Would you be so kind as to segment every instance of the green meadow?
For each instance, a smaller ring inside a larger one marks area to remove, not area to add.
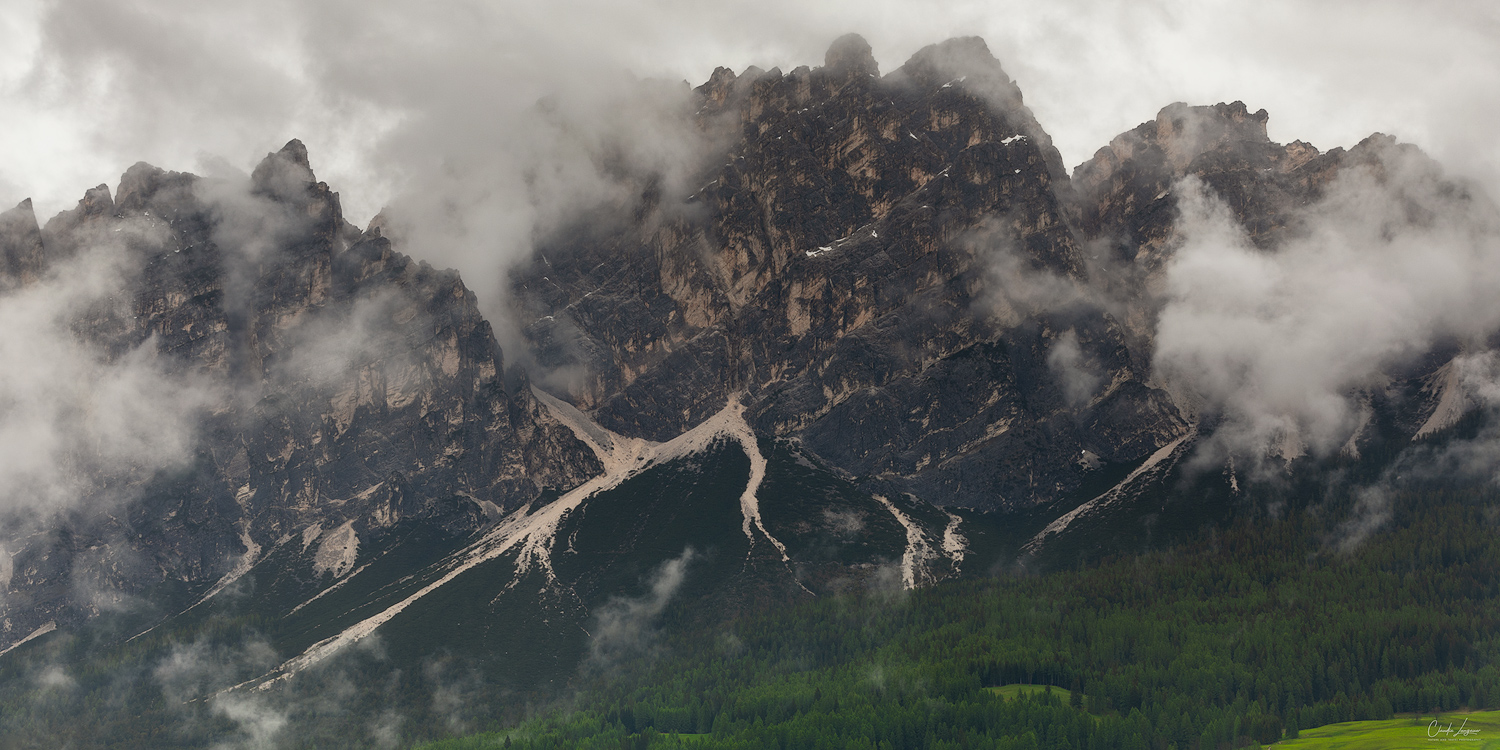
[[[1272,747],[1290,750],[1407,750],[1421,748],[1464,750],[1500,750],[1500,711],[1478,711],[1480,712],[1406,715],[1387,720],[1342,722],[1302,731],[1298,739],[1281,741]]]
[[[1012,700],[1022,696],[1031,695],[1044,695],[1048,690],[1049,686],[1037,684],[1011,684],[1002,686],[985,688],[987,691],[1008,700]],[[1050,692],[1063,703],[1069,703],[1072,693],[1066,689],[1054,686],[1050,686]]]

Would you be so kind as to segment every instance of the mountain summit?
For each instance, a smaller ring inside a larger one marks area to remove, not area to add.
[[[561,221],[508,276],[508,298],[526,351],[507,358],[464,281],[415,259],[430,249],[395,245],[383,214],[362,231],[344,220],[337,193],[315,177],[307,148],[293,139],[240,180],[203,178],[140,164],[40,227],[28,201],[0,215],[0,313],[27,327],[26,345],[62,364],[42,378],[8,380],[42,403],[36,451],[50,467],[15,480],[4,526],[0,644],[10,659],[50,659],[62,639],[79,637],[78,665],[151,660],[193,638],[254,637],[257,655],[226,670],[211,691],[293,690],[345,658],[416,692],[436,664],[461,659],[477,681],[533,698],[648,642],[657,623],[704,628],[729,614],[856,589],[898,592],[948,578],[1050,568],[1143,548],[1275,508],[1284,487],[1396,475],[1402,457],[1471,435],[1482,416],[1472,379],[1491,340],[1442,316],[1373,352],[1355,351],[1309,378],[1298,366],[1345,339],[1331,333],[1298,349],[1286,331],[1316,330],[1324,285],[1289,285],[1277,262],[1310,275],[1341,268],[1316,248],[1358,246],[1372,264],[1435,240],[1434,227],[1463,226],[1484,238],[1493,209],[1412,148],[1377,135],[1347,150],[1270,142],[1264,109],[1171,104],[1069,172],[1016,85],[977,37],[928,46],[884,77],[861,36],[836,39],[819,69],[718,71],[694,91],[690,126],[715,148],[678,195],[650,176],[624,174],[632,200]],[[1265,300],[1300,300],[1286,316]],[[1395,206],[1376,222],[1364,210]]]

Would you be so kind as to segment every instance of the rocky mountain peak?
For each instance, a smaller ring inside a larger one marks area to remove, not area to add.
[[[309,187],[317,181],[311,169],[306,147],[299,139],[293,139],[277,152],[268,154],[252,173],[252,180],[257,190],[279,199],[289,199],[305,196]]]
[[[33,280],[39,276],[45,265],[41,232],[32,207],[31,199],[27,198],[13,208],[0,214],[0,285],[6,288]]]
[[[311,171],[307,147],[299,139],[293,138],[286,143],[283,147],[276,155],[293,163]]]
[[[101,184],[86,191],[84,196],[79,202],[77,208],[80,218],[85,218],[110,215],[114,212],[115,204],[109,188],[107,184]]]
[[[1005,72],[999,60],[995,58],[982,38],[970,36],[954,38],[922,48],[891,76],[894,81],[906,84],[917,90],[940,90],[957,89],[981,100],[1014,131],[1009,134],[1023,135],[1035,143],[1044,159],[1048,174],[1054,182],[1066,184],[1068,177],[1060,155],[1052,144],[1051,138],[1024,103],[1021,90]]]
[[[729,96],[737,76],[730,68],[720,66],[715,69],[707,82],[703,84],[696,89],[704,99],[706,104],[716,108],[724,105]]]
[[[84,235],[80,230],[90,226],[98,226],[114,217],[117,207],[106,184],[101,184],[86,191],[84,196],[73,209],[58,214],[46,222],[41,232],[48,249],[48,256],[53,259],[71,256],[78,248]]]
[[[31,199],[27,198],[19,203],[13,208],[0,213],[0,238],[4,238],[15,232],[23,233],[40,232],[37,223]]]
[[[1088,237],[1107,237],[1129,248],[1130,259],[1146,252],[1145,268],[1156,268],[1165,258],[1175,214],[1174,186],[1187,175],[1196,176],[1226,200],[1256,242],[1268,247],[1287,226],[1289,207],[1306,202],[1333,173],[1342,158],[1342,148],[1322,154],[1313,145],[1298,141],[1286,146],[1270,141],[1265,127],[1269,117],[1265,109],[1251,112],[1242,101],[1203,106],[1175,103],[1163,108],[1156,117],[1118,136],[1073,171],[1072,185],[1080,212],[1081,228]]]
[[[1269,114],[1263,109],[1251,114],[1242,101],[1227,104],[1221,103],[1210,106],[1189,106],[1180,102],[1169,105],[1160,111],[1155,119],[1156,137],[1174,170],[1183,170],[1199,155],[1228,143],[1264,144],[1270,142],[1266,129]]]
[[[929,45],[914,53],[898,71],[899,75],[927,85],[941,85],[957,77],[976,76],[987,76],[1011,84],[1009,77],[1005,74],[999,60],[995,58],[982,38],[973,36],[953,38],[937,44]]]
[[[383,209],[375,215],[368,223],[364,231],[364,236],[368,238],[375,238],[386,237],[391,231],[390,220]]]
[[[698,91],[693,123],[709,134],[694,194],[668,190],[566,216],[509,275],[510,320],[523,330],[509,361],[460,276],[409,257],[399,224],[378,213],[362,232],[343,220],[336,193],[314,176],[305,144],[293,139],[245,174],[200,178],[139,163],[39,229],[29,201],[0,214],[0,293],[31,281],[67,284],[66,254],[95,246],[112,264],[106,303],[77,306],[67,331],[153,380],[170,375],[165,401],[192,401],[192,441],[168,470],[106,467],[56,534],[0,537],[0,650],[49,633],[142,633],[165,645],[224,620],[254,623],[282,667],[259,678],[264,689],[378,631],[395,668],[473,656],[476,669],[516,682],[568,675],[587,654],[590,621],[637,594],[651,571],[693,565],[680,599],[715,614],[888,580],[893,569],[907,588],[952,575],[1040,569],[1148,547],[1248,506],[1248,475],[1209,464],[1222,408],[1157,368],[1167,278],[1183,249],[1178,196],[1212,192],[1269,258],[1340,171],[1355,167],[1402,186],[1437,173],[1380,133],[1347,151],[1269,141],[1266,112],[1236,102],[1200,107],[1174,103],[1104,147],[1071,177],[1002,65],[977,36],[928,45],[883,79],[866,40],[852,33],[832,43],[821,68],[716,70]],[[1457,369],[1437,362],[1389,388],[1361,395],[1373,416],[1334,469],[1384,450],[1388,434],[1427,435]],[[1310,467],[1305,440],[1288,432],[1275,456]],[[100,611],[150,595],[151,611]]]
[[[569,383],[565,398],[611,431],[664,442],[720,410],[731,393],[742,393],[748,422],[764,434],[800,440],[807,449],[852,475],[881,477],[889,493],[907,492],[980,508],[1025,508],[1078,490],[1086,472],[1074,464],[1083,451],[1114,463],[1140,460],[1181,434],[1182,422],[1164,395],[1147,386],[1110,320],[1091,311],[1039,326],[1015,325],[1024,315],[986,287],[997,265],[1011,264],[1072,280],[1083,270],[1064,195],[1068,184],[1060,156],[983,40],[968,37],[925,48],[900,70],[878,79],[865,41],[852,34],[833,43],[824,68],[733,74],[723,69],[699,90],[707,117],[732,124],[722,163],[690,199],[700,210],[663,230],[656,223],[618,219],[628,229],[602,238],[586,230],[598,217],[580,217],[578,232],[562,233],[513,277],[514,297],[534,322],[526,332],[545,368],[589,374]],[[1066,332],[1089,352],[1091,390],[1069,396],[1053,386],[1055,338]],[[940,382],[945,396],[929,399],[927,389]],[[1085,434],[1086,424],[1112,425]]]
[[[845,75],[862,74],[873,76],[879,76],[878,65],[872,54],[872,49],[866,40],[858,34],[851,33],[840,37],[833,42],[826,53],[824,66],[827,71],[840,73]]]

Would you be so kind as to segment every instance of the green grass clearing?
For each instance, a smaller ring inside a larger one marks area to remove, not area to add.
[[[986,690],[1007,700],[1011,700],[1023,695],[1038,694],[1044,693],[1049,686],[1034,684],[1013,684],[1001,686],[985,688]],[[1052,695],[1056,696],[1063,704],[1068,704],[1072,693],[1067,689],[1054,686],[1050,686]]]
[[[1388,720],[1348,722],[1333,724],[1302,731],[1298,739],[1279,742],[1271,747],[1289,750],[1412,750],[1418,748],[1450,748],[1466,750],[1500,750],[1500,711],[1482,711],[1467,713],[1424,714],[1419,716],[1405,715]],[[1451,727],[1451,732],[1440,731]]]

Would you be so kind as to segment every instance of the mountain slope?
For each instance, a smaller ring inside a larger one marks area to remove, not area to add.
[[[880,477],[927,498],[989,510],[1026,508],[1076,491],[1093,461],[1135,463],[1182,434],[1188,427],[1166,394],[1149,384],[1145,359],[1129,347],[1119,321],[1087,300],[1085,268],[1060,158],[1001,68],[978,39],[958,39],[922,50],[897,72],[878,78],[866,43],[853,36],[835,43],[823,68],[734,74],[722,70],[697,91],[701,128],[729,141],[723,165],[706,170],[682,208],[648,188],[625,230],[594,235],[585,224],[564,230],[543,243],[532,266],[515,273],[515,288],[545,366],[586,370],[584,381],[565,381],[570,399],[622,433],[660,438],[713,411],[729,391],[747,391],[751,423],[767,434],[798,437],[814,452],[852,474]],[[1034,277],[1036,288],[1006,288],[1003,273]]]
[[[1377,135],[1346,151],[1268,141],[1265,114],[1236,104],[1168,107],[1069,174],[1016,87],[979,39],[950,39],[882,77],[863,39],[838,39],[819,69],[716,71],[687,109],[709,155],[686,183],[615,164],[632,200],[568,217],[509,275],[511,312],[523,335],[508,360],[461,279],[403,255],[380,218],[363,232],[343,221],[337,194],[313,176],[305,148],[294,140],[242,178],[201,178],[139,165],[41,227],[26,202],[0,218],[0,360],[48,366],[0,368],[0,392],[43,405],[0,425],[38,470],[0,472],[0,649],[16,692],[43,673],[117,675],[135,716],[198,712],[181,745],[208,742],[247,703],[300,700],[345,682],[366,713],[389,697],[438,727],[441,711],[410,696],[448,695],[450,676],[514,712],[658,647],[665,638],[778,606],[853,592],[890,594],[947,580],[1073,568],[1324,503],[1354,543],[1390,516],[1382,500],[1406,477],[1451,470],[1451,482],[1473,486],[1491,428],[1498,317],[1458,326],[1461,310],[1418,316],[1432,295],[1362,330],[1375,351],[1337,349],[1336,336],[1286,344],[1317,321],[1303,310],[1339,289],[1298,282],[1299,259],[1361,271],[1456,233],[1482,249],[1497,236],[1494,206],[1411,148]],[[1201,291],[1183,280],[1208,257],[1265,273]],[[223,663],[180,684],[182,665],[210,652]],[[1334,264],[1315,250],[1350,245]]]

